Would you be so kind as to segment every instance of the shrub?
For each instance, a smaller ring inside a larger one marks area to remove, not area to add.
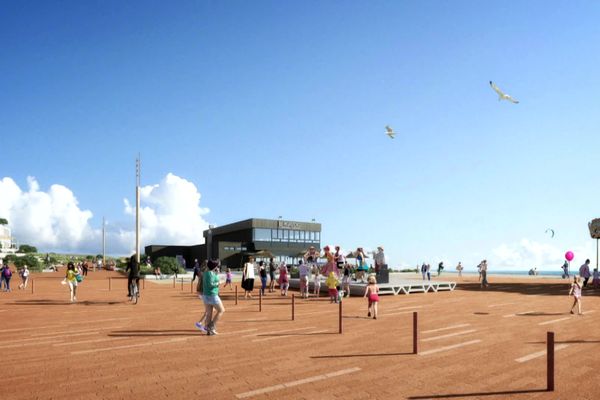
[[[13,260],[11,260],[17,269],[22,269],[25,264],[32,271],[40,271],[44,268],[42,264],[37,257],[31,254],[26,255],[21,257],[17,257]]]
[[[159,257],[154,263],[154,267],[160,267],[161,273],[169,275],[170,274],[181,273],[185,273],[185,271],[180,265],[176,258],[172,257]]]

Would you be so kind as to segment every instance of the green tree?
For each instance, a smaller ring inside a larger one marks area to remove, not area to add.
[[[7,256],[7,261],[11,261],[17,269],[22,269],[26,264],[30,270],[35,271],[41,271],[43,268],[42,264],[36,256],[32,254],[27,254],[21,257],[17,257],[13,255]]]
[[[18,251],[20,253],[37,253],[37,249],[36,247],[25,244],[21,245],[20,244]]]
[[[160,267],[161,273],[166,274],[171,274],[180,273],[185,273],[185,271],[180,265],[176,258],[172,257],[159,257],[154,263],[154,267]]]
[[[8,220],[4,218],[0,218],[0,225],[8,225]]]

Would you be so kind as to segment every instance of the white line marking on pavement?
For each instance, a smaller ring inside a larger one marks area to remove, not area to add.
[[[433,329],[429,330],[421,331],[421,333],[432,333],[441,331],[448,330],[456,328],[460,328],[468,326],[470,326],[470,324],[469,323],[466,323],[462,324],[454,325],[442,328]]]
[[[548,352],[545,350],[537,352],[533,353],[532,353],[528,355],[515,359],[516,362],[522,363],[537,358],[544,356]],[[554,347],[555,352],[563,349],[569,346],[568,344],[561,344]]]
[[[431,341],[443,339],[445,338],[457,336],[472,333],[478,331],[475,329],[470,329],[472,330],[468,330],[456,332],[439,336],[432,337],[424,339],[421,339],[422,342],[426,342]]]
[[[360,371],[362,369],[358,367],[354,367],[325,374],[309,377],[303,379],[267,387],[251,391],[238,394],[235,396],[239,399],[247,398],[271,392],[304,384],[310,383],[340,376]]]
[[[531,314],[537,312],[535,311],[527,311],[525,312],[516,313],[504,315],[503,317],[506,318],[525,315]]]
[[[128,339],[131,337],[110,337],[112,338],[93,339],[73,342],[55,343],[52,345],[55,347],[67,346],[81,344],[93,343],[109,341],[114,341],[126,339]]]
[[[416,311],[414,310],[408,310],[410,311],[405,311],[390,313],[386,313],[380,315],[384,316],[392,316],[397,315],[410,314]]]
[[[115,350],[132,348],[149,346],[154,345],[185,341],[191,338],[188,337],[186,338],[178,338],[160,341],[156,341],[150,342],[119,346],[110,347],[106,348],[92,349],[88,350],[76,351],[71,352],[72,355],[78,355],[94,353]]]
[[[280,336],[275,336],[257,339],[252,340],[252,342],[260,342],[278,339],[285,339],[293,336],[295,337],[321,333],[328,332],[328,330],[319,330],[315,331],[312,331],[304,333],[293,333],[288,335]]]
[[[510,303],[505,303],[489,305],[488,307],[492,308],[495,307],[499,307],[508,305],[517,304],[514,302],[508,302]]]
[[[394,311],[409,310],[421,308],[424,306],[420,305],[418,306],[411,306],[396,308],[386,308],[386,310],[390,311]]]
[[[302,330],[312,329],[316,328],[313,326],[308,327],[298,328],[294,329],[290,329],[275,331],[264,332],[260,332],[260,335],[266,335],[280,333],[284,333],[297,331]],[[257,336],[257,334],[252,334],[248,335],[245,335],[242,337],[246,337]]]
[[[421,356],[432,354],[440,352],[457,348],[473,344],[479,343],[482,341],[478,339],[453,345],[443,347],[421,352],[418,354]]]
[[[541,325],[546,325],[554,323],[571,319],[571,317],[565,317],[563,318],[562,318],[546,321],[538,323],[538,325],[543,326]]]
[[[118,326],[114,327],[106,327],[108,328],[97,327],[90,329],[81,330],[77,330],[53,332],[49,332],[29,335],[33,338],[44,339],[49,336],[56,335],[51,337],[60,337],[58,335],[77,336],[78,334],[82,334],[87,332],[103,330],[118,329],[124,326]],[[99,332],[94,332],[97,333]]]

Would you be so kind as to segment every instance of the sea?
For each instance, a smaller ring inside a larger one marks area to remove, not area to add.
[[[529,275],[529,270],[498,270],[488,269],[488,274],[493,275],[522,275],[526,276]],[[563,273],[562,269],[558,271],[542,270],[537,270],[537,276],[552,276],[561,277]],[[478,272],[475,268],[475,270],[463,270],[463,273],[474,274],[478,274]],[[578,274],[578,269],[571,268],[570,275]],[[458,273],[454,271],[449,271],[446,273],[456,274]],[[443,274],[447,272],[444,270]]]

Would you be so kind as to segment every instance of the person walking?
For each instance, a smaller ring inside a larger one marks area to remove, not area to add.
[[[423,280],[427,280],[426,279],[427,266],[426,263],[423,263],[421,266],[421,270],[422,278]]]
[[[481,285],[482,288],[487,288],[489,285],[487,279],[488,266],[487,265],[487,260],[483,260],[480,265]]]
[[[68,264],[64,282],[69,285],[70,293],[70,299],[71,303],[77,302],[77,289],[78,285],[77,276],[79,276],[79,273],[76,268],[73,262],[69,262]]]
[[[565,279],[563,278],[569,279],[569,264],[566,260],[561,267],[563,271],[562,278]]]
[[[255,273],[254,269],[255,267],[254,263],[254,259],[251,255],[248,260],[244,265],[242,279],[242,288],[245,290],[244,299],[248,299],[248,298],[252,299],[252,293],[254,286]]]
[[[270,280],[269,285],[269,292],[274,292],[275,290],[275,277],[276,265],[272,256],[269,260],[269,276]]]
[[[456,269],[458,272],[458,277],[462,277],[462,273],[463,267],[461,263],[462,262],[459,262],[456,268]]]
[[[195,259],[195,262],[193,270],[193,276],[191,282],[194,282],[197,276],[199,280],[202,273],[202,270],[200,264],[199,264],[197,259]],[[206,263],[206,261],[203,261],[203,267]]]
[[[286,262],[281,262],[279,269],[279,284],[281,292],[281,296],[287,296],[289,287],[289,275],[287,267],[285,263]]]
[[[378,307],[379,297],[378,295],[379,289],[377,285],[376,278],[373,274],[368,277],[368,284],[365,291],[364,298],[368,298],[368,317],[372,317],[370,316],[373,315],[373,319],[377,319],[378,311]]]
[[[300,263],[298,267],[299,273],[300,287],[301,297],[304,298],[308,298],[309,296],[309,269],[307,264],[303,263],[303,259],[298,262]]]
[[[205,305],[206,319],[206,325],[207,335],[210,336],[217,335],[217,324],[225,311],[225,309],[219,296],[219,276],[216,271],[219,264],[219,260],[210,260],[207,264],[208,270],[203,273],[203,300]],[[216,314],[212,315],[215,310]]]
[[[431,279],[431,274],[430,272],[431,268],[430,264],[426,264],[426,270],[427,280],[430,281]]]
[[[267,285],[267,271],[263,261],[259,261],[258,266],[259,264],[259,274],[261,282],[261,294],[265,296],[265,292]]]
[[[385,264],[386,266],[386,261],[384,252],[384,248],[382,246],[378,246],[377,248],[377,252],[374,257],[375,267],[375,273],[378,274],[383,268]]]
[[[345,263],[343,267],[342,287],[345,297],[350,297],[350,281],[351,269],[349,264]]]
[[[10,285],[10,281],[12,277],[12,271],[9,265],[8,264],[4,264],[2,272],[2,278],[4,282],[5,287],[4,291],[7,292],[11,292]]]
[[[570,311],[571,314],[574,314],[573,310],[577,305],[578,309],[578,315],[582,315],[581,304],[581,295],[582,293],[581,278],[577,276],[575,276],[569,292],[569,296],[573,295],[574,299],[574,301],[572,307]]]
[[[579,274],[583,279],[583,288],[585,288],[586,287],[591,276],[589,265],[591,260],[587,259],[586,259],[585,263],[581,266],[579,270]]]
[[[438,276],[437,274],[438,278],[440,276],[442,271],[444,268],[443,262],[440,262],[438,265],[438,271],[437,269]]]
[[[27,264],[26,266],[25,264],[23,268],[20,273],[20,274],[22,281],[22,283],[17,287],[20,289],[26,289],[27,287],[29,276],[29,272]]]

